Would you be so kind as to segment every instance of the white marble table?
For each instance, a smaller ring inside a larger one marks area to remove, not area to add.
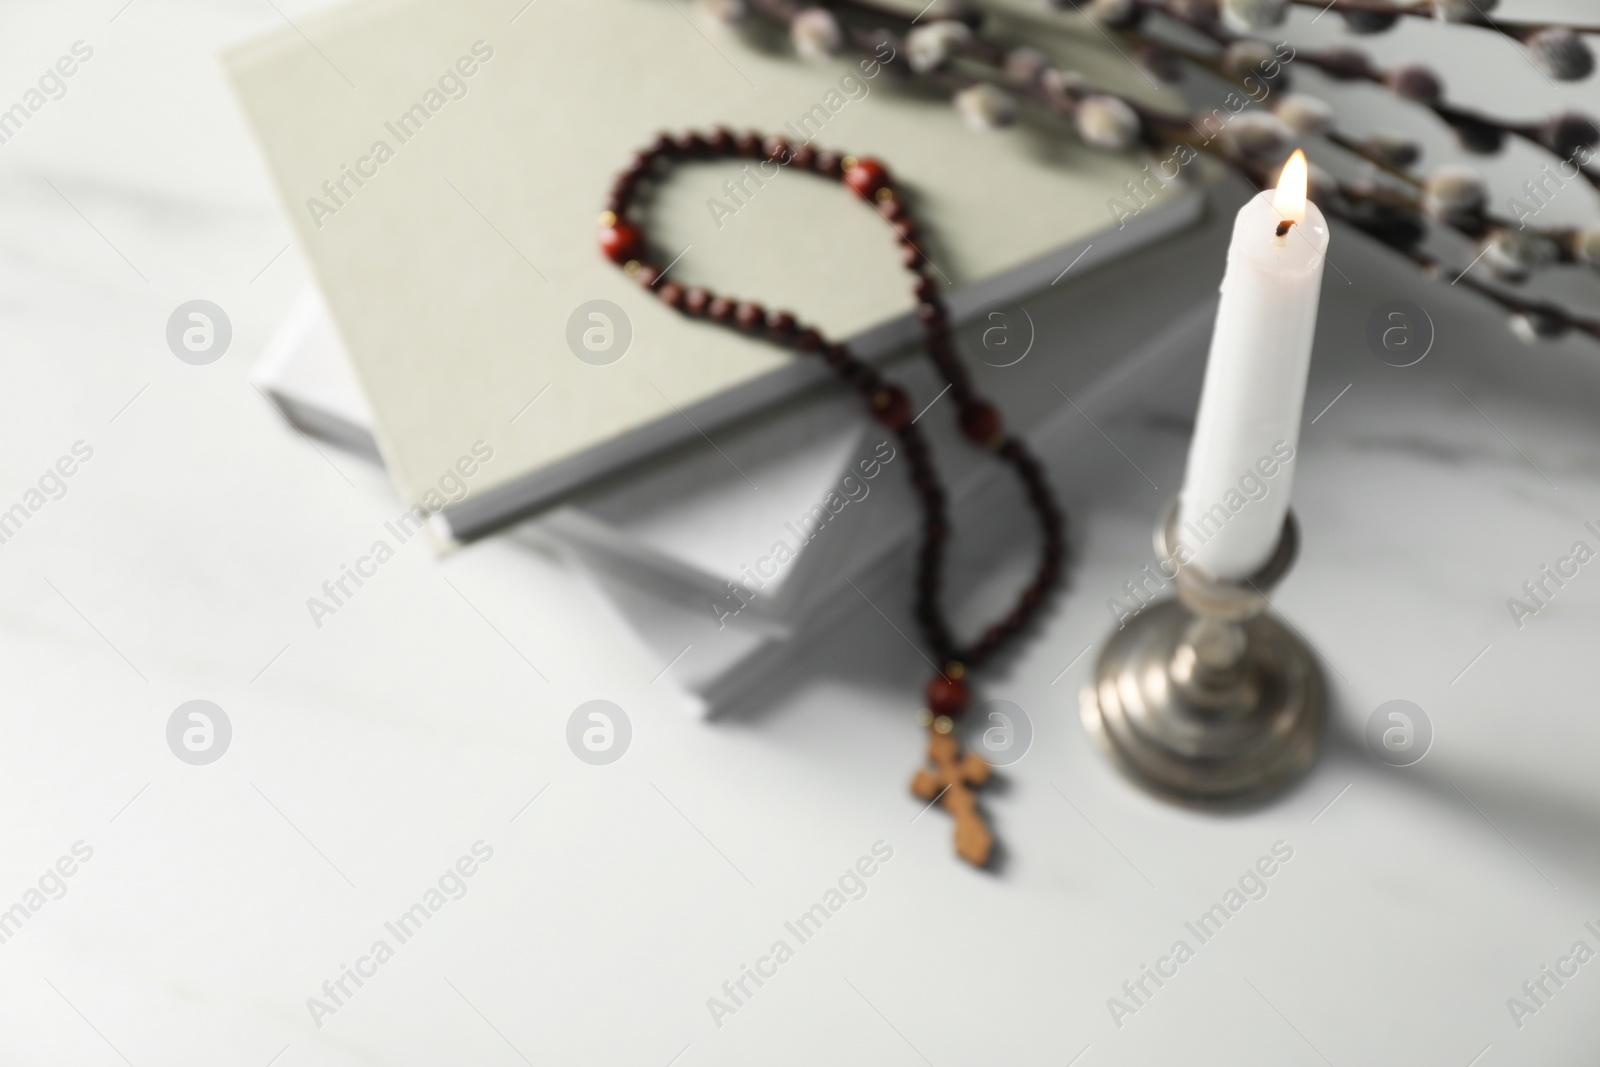
[[[0,762],[0,1063],[11,1064],[896,1064],[1590,1064],[1600,1029],[1600,963],[1587,962],[1518,1027],[1506,1003],[1583,941],[1600,948],[1600,744],[1592,702],[1600,564],[1588,565],[1519,630],[1505,602],[1600,520],[1600,350],[1576,341],[1529,350],[1468,294],[1420,281],[1354,236],[1335,233],[1296,498],[1306,542],[1277,603],[1325,657],[1335,702],[1325,758],[1304,785],[1265,811],[1223,818],[1187,814],[1134,792],[1091,751],[1075,698],[1112,623],[1105,601],[1150,558],[1148,529],[1178,481],[1199,370],[1156,376],[1139,404],[1050,466],[1072,509],[1078,566],[1042,628],[983,690],[1025,708],[1038,737],[987,804],[1007,851],[996,874],[954,863],[943,812],[920,813],[904,786],[921,747],[910,713],[927,665],[884,616],[868,608],[790,667],[748,713],[706,724],[683,716],[669,678],[558,564],[505,537],[439,561],[410,541],[318,629],[304,602],[381,536],[399,508],[375,468],[295,435],[245,382],[249,362],[305,278],[213,58],[217,48],[275,24],[273,4],[100,0],[10,10],[0,42],[14,89],[83,39],[95,55],[0,153],[0,314],[7,340],[0,511],[19,501],[80,440],[93,455],[0,546],[0,650],[7,691]],[[1145,259],[1078,279],[1029,306],[1053,324],[1035,360],[1072,358],[1067,326],[1092,314],[1159,317],[1183,294],[1150,290],[1165,261]],[[1362,340],[1370,310],[1395,296],[1421,302],[1439,326],[1434,351],[1415,368],[1382,365]],[[1421,705],[1437,736],[1424,761],[1400,770],[1376,762],[1362,740],[1368,714],[1391,698]],[[209,367],[180,363],[163,338],[171,310],[196,296],[221,304],[234,324],[232,350]],[[567,748],[567,717],[596,697],[626,708],[634,738],[620,762],[590,767]],[[221,760],[193,767],[168,749],[167,719],[194,698],[225,708],[233,738]],[[805,943],[785,929],[876,847],[892,856]],[[1267,887],[1202,944],[1187,928],[1277,846]],[[1216,224],[1153,255],[1194,257],[1196,293],[1221,271]],[[1182,938],[1195,951],[1160,987],[1125,993]],[[749,964],[769,972],[730,1016],[707,1010]],[[402,940],[387,928],[417,903],[440,905]],[[795,951],[779,965],[762,961],[781,938]],[[1138,1010],[1113,1022],[1112,996]]]

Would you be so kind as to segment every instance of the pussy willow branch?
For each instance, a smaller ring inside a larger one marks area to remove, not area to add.
[[[1101,95],[1118,95],[1098,90],[1078,91],[1068,89],[1059,97],[1037,85],[1023,86],[1006,77],[1001,68],[1007,50],[974,36],[962,54],[975,62],[977,71],[957,70],[948,64],[917,75],[904,62],[907,51],[905,37],[885,29],[868,30],[849,22],[843,22],[841,27],[846,38],[856,48],[869,54],[886,40],[895,49],[895,70],[910,78],[916,78],[959,89],[985,82],[1024,97],[1064,118],[1071,118],[1073,104],[1090,92]],[[827,0],[822,4],[802,3],[797,0],[745,0],[751,9],[786,25],[808,8],[822,6],[909,25],[914,15],[879,6],[867,0]],[[1147,130],[1172,132],[1190,129],[1189,116],[1158,110],[1137,101],[1118,96],[1139,115]]]
[[[1205,54],[1134,30],[1121,31],[1121,36],[1145,49],[1172,56],[1202,69],[1250,94],[1260,86],[1251,86],[1249,79],[1227,69],[1217,56]],[[1397,165],[1369,144],[1361,142],[1331,125],[1320,134],[1328,142],[1370,164],[1414,190],[1420,190],[1425,182],[1404,167]],[[1514,221],[1485,209],[1481,217],[1490,230],[1519,228],[1533,236],[1545,238],[1553,244],[1562,262],[1575,262],[1573,247],[1574,227],[1541,228],[1533,227],[1522,228]],[[1420,195],[1394,191],[1385,199],[1386,206],[1403,208],[1421,216],[1423,207]],[[1482,237],[1482,227],[1470,225],[1460,220],[1446,220],[1446,224],[1472,239]],[[1374,195],[1349,185],[1340,185],[1340,194],[1353,199],[1373,199]]]
[[[1374,67],[1364,54],[1351,48],[1298,51],[1295,62],[1303,62],[1337,81],[1361,80],[1376,85],[1405,101],[1428,109],[1462,138],[1464,145],[1472,145],[1474,136],[1496,142],[1503,136],[1513,136],[1559,158],[1565,158],[1553,145],[1551,137],[1561,116],[1538,123],[1517,123],[1451,105],[1441,98],[1431,101],[1403,95],[1395,90],[1395,71]],[[1194,17],[1167,0],[1133,0],[1138,8],[1159,14],[1202,34],[1221,47],[1256,38],[1233,33],[1216,24]],[[1587,168],[1578,169],[1590,184],[1600,189],[1600,175]]]
[[[1325,213],[1361,230],[1411,261],[1430,279],[1448,279],[1449,283],[1469,289],[1511,314],[1550,320],[1565,329],[1578,331],[1600,341],[1600,319],[1578,315],[1554,303],[1522,296],[1485,282],[1469,273],[1469,269],[1451,268],[1409,238],[1409,231],[1415,224],[1416,215],[1403,200],[1390,199],[1380,194],[1361,196],[1350,186],[1340,183],[1338,190],[1341,197],[1351,201],[1354,207],[1375,209],[1373,215],[1364,217],[1336,202],[1324,206]],[[1270,185],[1271,169],[1245,161],[1231,161],[1231,165],[1259,189]]]
[[[1576,315],[1557,305],[1522,297],[1481,281],[1464,271],[1454,272],[1428,253],[1413,247],[1392,246],[1400,254],[1411,260],[1430,278],[1442,278],[1449,275],[1451,284],[1459,284],[1474,291],[1509,312],[1531,317],[1543,316],[1562,324],[1568,328],[1584,333],[1600,341],[1600,320]]]
[[[1351,11],[1366,14],[1400,17],[1411,17],[1433,20],[1438,18],[1435,3],[1399,4],[1386,0],[1334,0],[1330,3],[1325,0],[1288,0],[1293,5],[1341,13]],[[1452,24],[1470,26],[1499,33],[1520,42],[1527,36],[1542,29],[1560,27],[1587,34],[1600,33],[1600,26],[1579,25],[1568,23],[1555,23],[1512,21],[1490,18],[1488,11],[1495,5],[1479,1],[1479,9],[1471,18],[1458,21],[1452,20]]]
[[[1296,59],[1339,81],[1364,80],[1410,103],[1429,109],[1458,135],[1468,150],[1481,154],[1489,141],[1497,145],[1504,136],[1513,136],[1561,158],[1565,158],[1554,145],[1552,135],[1563,116],[1536,123],[1518,123],[1455,106],[1442,99],[1422,100],[1397,92],[1394,82],[1397,71],[1375,67],[1363,53],[1348,48],[1298,51]],[[1256,38],[1231,32],[1215,21],[1196,16],[1194,8],[1181,8],[1168,0],[1131,0],[1137,8],[1166,17],[1204,35],[1221,47]],[[818,5],[909,28],[923,17],[869,0],[820,0]],[[999,67],[1003,62],[1006,50],[975,33],[962,54]],[[1334,11],[1341,3],[1351,10],[1389,11],[1392,6],[1377,0],[1336,0]],[[1587,168],[1579,168],[1585,180],[1600,189],[1600,175]],[[807,5],[789,2],[782,5],[797,12]],[[1431,18],[1431,5],[1416,10]],[[1315,0],[1293,0],[1312,4]]]
[[[993,85],[1019,95],[1061,117],[1071,118],[1076,104],[1091,94],[1117,97],[1135,111],[1141,122],[1139,141],[1150,150],[1186,145],[1223,162],[1259,189],[1268,186],[1275,169],[1232,151],[1220,138],[1207,138],[1194,129],[1190,116],[1162,111],[1109,91],[1086,87],[1050,92],[1037,82],[1024,85],[1006,76],[1003,65],[1006,50],[975,37],[961,52],[967,64],[946,63],[914,76],[903,60],[907,53],[906,38],[887,29],[867,29],[851,20],[841,20],[842,37],[854,48],[871,56],[885,42],[894,50],[894,70],[948,88],[962,89],[981,84]],[[1326,204],[1323,210],[1389,245],[1433,276],[1444,276],[1446,267],[1415,245],[1423,230],[1414,199],[1396,191],[1339,184],[1339,201]],[[1467,276],[1463,270],[1456,280],[1510,312],[1542,319],[1600,340],[1600,320],[1580,317],[1559,306],[1521,297]],[[745,0],[751,10],[786,27],[813,5],[790,0]],[[879,8],[868,0],[832,0],[826,6],[907,26],[911,20],[904,14]]]

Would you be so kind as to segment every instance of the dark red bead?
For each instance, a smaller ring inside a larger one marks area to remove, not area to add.
[[[875,420],[888,429],[898,431],[909,425],[912,417],[909,398],[903,390],[896,386],[889,385],[876,390],[870,399],[872,414]]]
[[[765,317],[764,309],[757,303],[746,301],[739,304],[735,312],[735,322],[742,330],[754,330],[762,325]]]
[[[919,277],[912,288],[919,301],[928,304],[934,304],[938,303],[939,293],[938,286],[932,279],[925,277]]]
[[[765,158],[772,160],[785,165],[790,161],[793,149],[789,141],[781,137],[773,136],[766,139],[763,143],[763,151]]]
[[[892,227],[898,238],[909,241],[915,240],[918,235],[918,229],[915,222],[908,218],[902,218],[892,222]]]
[[[811,167],[819,175],[836,178],[840,175],[842,155],[837,152],[825,150],[817,153]]]
[[[880,190],[888,187],[890,182],[889,172],[883,164],[875,159],[867,157],[859,159],[843,173],[843,179],[858,195],[871,201]]]
[[[732,132],[722,127],[718,127],[705,139],[707,145],[711,150],[720,154],[729,152],[734,146],[734,136]]]
[[[676,309],[681,307],[684,299],[684,290],[677,282],[667,282],[658,288],[657,293],[660,300],[669,307]]]
[[[656,136],[647,147],[646,151],[655,156],[670,154],[675,147],[671,137],[663,133]]]
[[[797,325],[795,317],[787,311],[775,310],[767,313],[765,325],[768,331],[780,338],[788,336],[794,332]]]
[[[877,202],[877,206],[880,213],[884,218],[893,221],[904,217],[908,217],[908,213],[900,200],[891,196]]]
[[[739,155],[748,158],[762,158],[764,153],[761,135],[753,131],[744,131],[736,135],[734,139],[734,146]]]
[[[707,309],[707,316],[715,322],[726,323],[733,319],[736,306],[734,302],[725,297],[717,296],[712,299]]]
[[[913,244],[907,243],[902,245],[901,256],[902,265],[913,270],[923,262],[923,256],[919,248]]]
[[[963,434],[968,440],[978,444],[987,444],[1001,429],[1001,418],[993,406],[980,400],[964,406],[960,411],[959,420]]]
[[[691,131],[680,134],[674,138],[674,145],[678,152],[686,156],[692,157],[702,154],[705,148],[705,143],[698,133]]]
[[[935,677],[928,685],[925,696],[928,709],[936,715],[943,715],[954,718],[962,714],[968,708],[970,697],[964,680],[941,675]]]
[[[796,342],[796,347],[807,352],[820,350],[824,343],[823,338],[814,328],[806,328],[800,332]]]
[[[642,246],[642,235],[636,227],[624,222],[618,222],[599,231],[599,244],[605,255],[614,262],[623,263],[636,257]]]
[[[644,287],[649,288],[662,276],[659,268],[652,264],[643,264],[635,275],[635,280]]]
[[[704,315],[712,298],[710,292],[704,288],[696,286],[685,292],[683,305],[685,311],[692,315]]]
[[[808,144],[801,144],[795,148],[791,161],[794,166],[807,170],[811,169],[814,164],[817,154],[815,148]]]

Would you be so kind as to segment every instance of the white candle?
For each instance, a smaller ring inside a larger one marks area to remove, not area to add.
[[[1213,576],[1232,579],[1246,578],[1267,561],[1278,543],[1289,500],[1328,236],[1327,224],[1320,210],[1306,199],[1307,166],[1303,153],[1296,151],[1284,168],[1277,189],[1260,192],[1236,216],[1180,504],[1180,561],[1191,561]]]

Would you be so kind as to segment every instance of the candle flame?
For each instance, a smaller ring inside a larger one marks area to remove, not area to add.
[[[1283,167],[1273,200],[1274,209],[1284,218],[1297,223],[1305,219],[1308,175],[1308,164],[1303,151],[1297,149]]]

